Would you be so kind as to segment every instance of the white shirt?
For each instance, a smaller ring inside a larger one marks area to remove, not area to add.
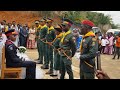
[[[102,37],[102,36],[97,37],[99,38],[100,41]]]
[[[0,44],[3,44],[4,45],[7,39],[6,35],[4,34],[3,33],[1,38],[0,36]]]
[[[107,46],[105,45],[109,44],[109,41],[106,39],[102,39],[101,41],[101,45],[103,46]]]

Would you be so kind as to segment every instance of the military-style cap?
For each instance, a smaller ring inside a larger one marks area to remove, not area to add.
[[[39,20],[37,20],[36,19],[35,24],[39,24]]]
[[[49,18],[47,18],[46,22],[53,22],[53,19]]]
[[[43,18],[39,21],[41,22],[45,22],[47,20]]]
[[[91,21],[89,20],[86,20],[82,21],[83,26],[84,25],[87,25],[91,27],[95,26],[93,25],[95,24]]]
[[[72,21],[68,19],[64,19],[63,23],[61,25],[65,26],[66,25],[70,25],[70,26],[74,23]]]
[[[62,32],[62,26],[58,24],[59,25],[57,25],[53,28],[59,32]]]
[[[5,33],[6,36],[14,35],[18,35],[18,33],[14,30],[16,29],[12,29],[6,32]]]

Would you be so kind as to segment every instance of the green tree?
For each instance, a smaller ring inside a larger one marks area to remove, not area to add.
[[[53,18],[54,16],[53,11],[39,11],[40,16],[43,17],[48,17]]]
[[[90,12],[87,12],[87,18],[95,23],[96,26],[100,25],[99,24],[103,25],[108,24],[110,24],[112,19],[111,18],[108,14],[106,17],[103,13],[92,12],[88,11]]]
[[[84,11],[66,11],[68,12],[64,12],[60,17],[61,19],[66,18],[70,19],[71,20],[75,23],[79,23],[84,19],[86,19],[86,15]]]

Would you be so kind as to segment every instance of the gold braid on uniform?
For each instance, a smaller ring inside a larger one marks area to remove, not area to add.
[[[41,29],[41,25],[39,25],[36,30],[37,30],[36,33],[40,27]]]
[[[53,31],[54,27],[52,26],[49,28],[48,29],[47,33],[49,34],[52,29]]]
[[[91,36],[95,36],[95,34],[91,31],[89,32],[82,37],[82,41],[80,47],[80,52],[82,52],[83,46],[82,48],[83,44],[82,46],[84,38],[87,37]],[[93,66],[87,62],[85,61],[84,61],[89,67],[93,68]]]
[[[52,43],[55,42],[56,39],[62,37],[63,36],[63,32],[60,33],[60,34],[56,36],[56,37],[52,42]]]
[[[80,51],[82,51],[82,50],[83,46],[82,48],[83,40],[86,36],[87,37],[91,36],[95,36],[96,35],[92,32],[94,31],[91,31],[89,32],[82,37],[82,40],[80,46]]]
[[[45,28],[46,27],[47,27],[46,23],[45,25],[41,26],[41,29]]]
[[[67,35],[71,33],[71,31],[69,29],[68,31],[63,33],[63,36],[61,40],[61,43],[63,43],[64,39]]]

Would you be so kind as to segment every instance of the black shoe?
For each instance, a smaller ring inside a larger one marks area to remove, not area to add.
[[[59,75],[50,74],[51,77],[55,77]]]
[[[40,69],[49,69],[49,67],[44,65],[40,67],[42,68]]]
[[[43,64],[43,62],[38,62],[35,64]]]
[[[111,58],[114,59],[116,58]]]
[[[53,74],[53,71],[48,70],[50,71],[46,72],[46,74]]]
[[[38,61],[38,62],[35,63],[37,64],[43,64],[43,62],[42,61]]]

